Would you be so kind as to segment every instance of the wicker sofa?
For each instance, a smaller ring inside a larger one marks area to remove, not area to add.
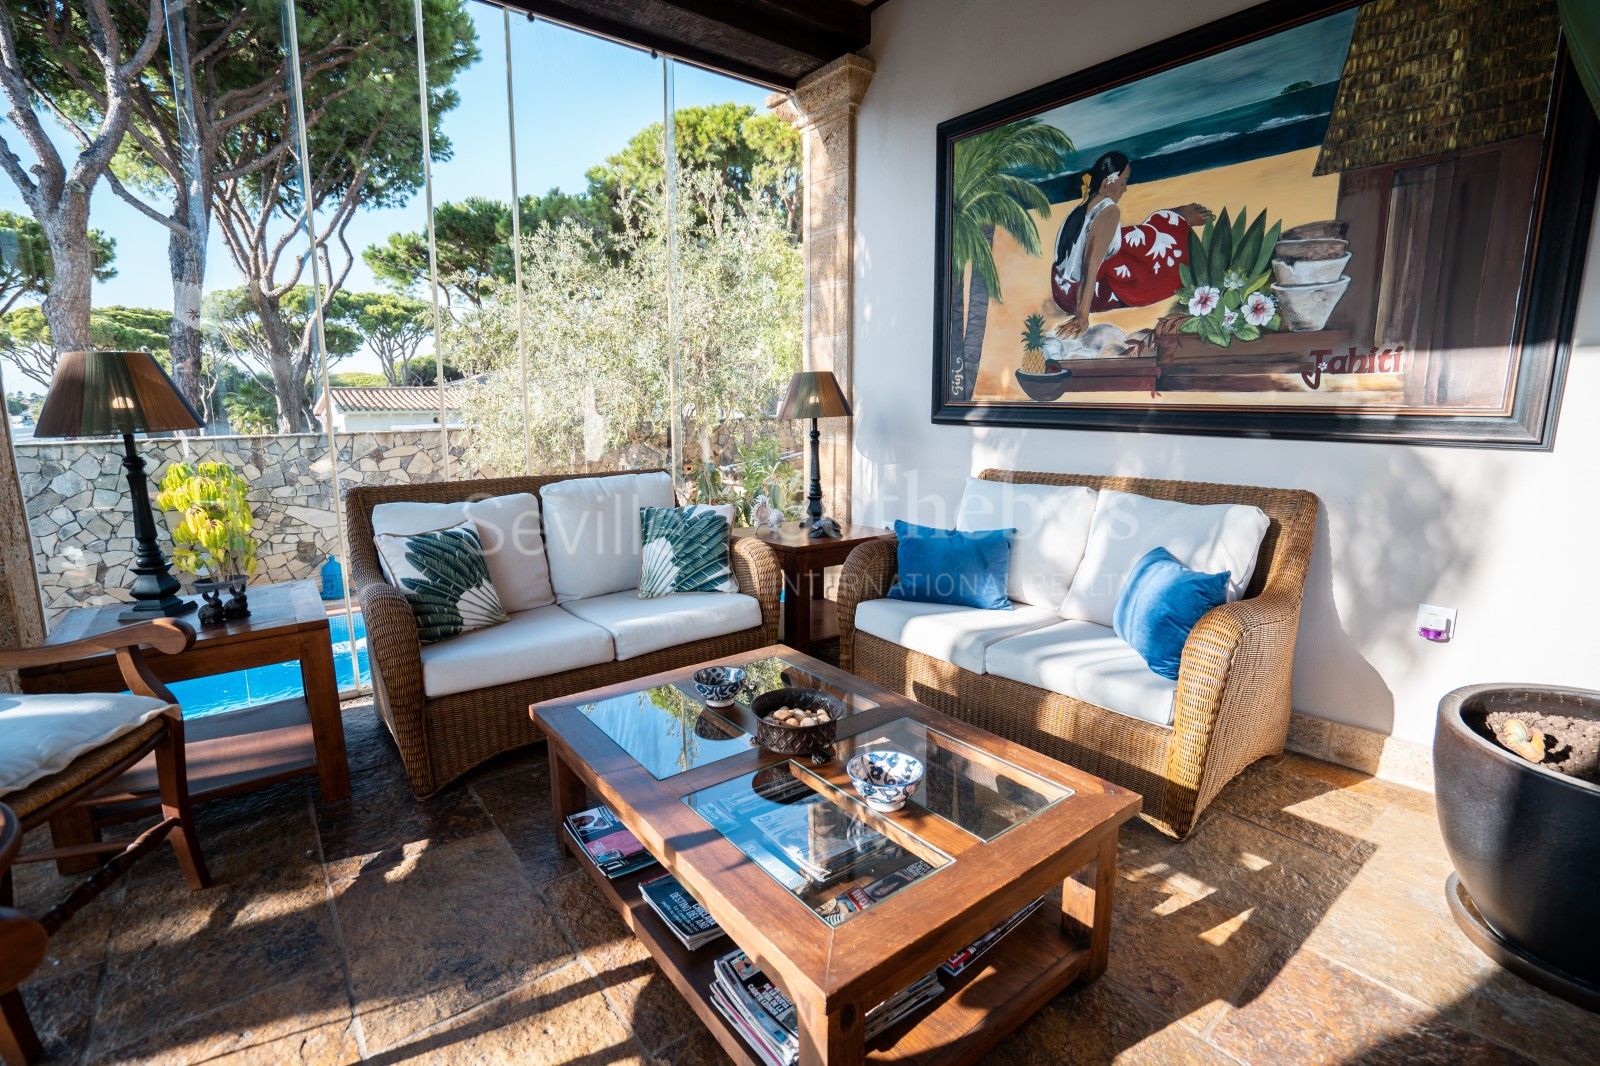
[[[1184,648],[1167,724],[1145,721],[1055,691],[963,667],[860,630],[856,619],[862,605],[884,597],[897,575],[896,545],[891,539],[856,547],[843,569],[839,600],[842,667],[863,677],[1135,791],[1143,797],[1142,817],[1168,834],[1182,837],[1229,780],[1256,759],[1283,751],[1290,715],[1293,654],[1318,505],[1315,495],[1305,491],[1121,477],[986,470],[981,479],[1022,485],[1078,486],[1195,504],[1244,504],[1260,508],[1269,519],[1252,577],[1241,598],[1203,615]]]
[[[532,703],[776,643],[781,575],[771,547],[753,538],[733,538],[731,566],[741,593],[758,602],[760,624],[671,646],[630,651],[616,646],[611,660],[569,669],[553,669],[550,657],[536,644],[501,652],[498,661],[528,664],[518,672],[535,675],[472,689],[431,695],[416,623],[405,595],[385,579],[374,542],[374,508],[393,503],[459,503],[526,493],[539,497],[541,517],[548,517],[544,492],[554,484],[616,475],[590,474],[516,477],[430,484],[356,487],[347,494],[345,511],[353,592],[363,612],[377,709],[396,741],[413,791],[420,798],[429,796],[471,768],[498,754],[543,739],[528,715]],[[577,619],[561,618],[566,628],[587,624],[580,613]],[[517,613],[512,621],[477,633],[487,633],[516,624]],[[662,471],[630,471],[626,474],[663,475]],[[620,591],[610,598],[627,607]],[[560,613],[562,608],[553,605],[541,610]]]

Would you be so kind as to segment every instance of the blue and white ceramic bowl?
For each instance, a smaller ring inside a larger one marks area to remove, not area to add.
[[[692,677],[707,706],[718,707],[730,705],[746,680],[746,669],[721,665],[699,669]]]
[[[924,766],[921,760],[909,754],[897,751],[881,750],[858,754],[849,760],[845,769],[858,792],[872,809],[881,812],[891,812],[900,809],[921,783],[924,775]]]

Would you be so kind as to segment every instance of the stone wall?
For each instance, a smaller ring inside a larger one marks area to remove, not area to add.
[[[124,601],[133,549],[133,531],[120,441],[19,442],[15,455],[47,620],[51,623],[67,607]],[[325,435],[298,435],[142,439],[138,443],[154,483],[173,462],[225,461],[252,484],[250,497],[259,547],[257,582],[314,576],[327,556],[338,552],[339,535],[333,504],[333,468]],[[441,475],[440,433],[435,429],[394,432],[336,434],[337,466],[341,486],[436,481]],[[482,476],[461,466],[467,434],[452,433],[451,478]],[[165,520],[157,518],[158,531],[170,551]]]

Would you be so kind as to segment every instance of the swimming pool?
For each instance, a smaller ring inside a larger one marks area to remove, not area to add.
[[[171,683],[169,687],[182,707],[186,719],[225,712],[253,705],[288,699],[303,695],[299,662],[293,661],[185,681]],[[371,684],[363,616],[358,613],[354,615],[355,666],[351,657],[351,628],[342,612],[329,617],[337,680],[341,694],[352,693],[357,687]]]

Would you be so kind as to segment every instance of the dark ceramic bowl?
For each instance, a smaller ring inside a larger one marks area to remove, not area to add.
[[[809,756],[815,762],[825,762],[831,757],[838,719],[843,713],[843,702],[830,694],[814,689],[786,687],[760,694],[752,700],[751,710],[759,719],[756,736],[758,745],[766,750],[788,755]],[[827,721],[811,726],[798,726],[771,720],[769,716],[784,707],[790,707],[802,710],[825,710],[829,716]]]

